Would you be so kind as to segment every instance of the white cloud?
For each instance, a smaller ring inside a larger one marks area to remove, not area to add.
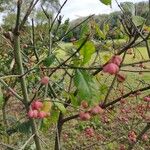
[[[110,6],[103,5],[100,1],[101,0],[68,0],[65,6],[62,10],[62,15],[64,15],[65,20],[66,18],[70,18],[71,20],[74,19],[78,18],[80,16],[87,16],[91,14],[105,14],[103,13],[107,14],[115,10],[118,10],[117,4],[116,4],[115,0],[112,0],[112,8],[110,8]],[[118,0],[119,4],[121,2],[130,1],[135,3],[136,2],[143,1],[143,0]],[[61,4],[66,0],[60,0]],[[148,1],[149,0],[145,0],[144,1]]]

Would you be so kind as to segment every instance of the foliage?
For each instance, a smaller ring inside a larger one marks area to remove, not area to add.
[[[34,7],[26,14],[28,7],[24,7],[25,1],[21,4],[20,1],[12,2],[9,6],[16,9],[3,20],[5,21],[1,30],[0,55],[0,107],[1,111],[0,136],[2,148],[16,147],[13,149],[33,149],[42,150],[53,149],[57,150],[62,149],[124,149],[149,149],[150,113],[150,94],[149,96],[150,84],[149,69],[150,57],[149,44],[150,28],[146,21],[147,17],[144,15],[135,13],[136,9],[134,3],[121,3],[122,12],[115,12],[108,15],[91,16],[74,21],[67,19],[64,23],[60,14],[61,8],[57,1],[40,1],[36,6],[42,4],[44,9],[32,9],[36,7],[28,0],[26,6],[32,5]],[[104,5],[111,5],[111,0],[100,0]],[[48,6],[54,6],[54,8],[58,8],[56,18],[53,18],[54,9]],[[29,16],[34,18],[32,24],[28,23]],[[9,22],[10,17],[14,18],[15,22]],[[22,12],[19,11],[22,4]],[[3,5],[10,1],[3,2]],[[145,5],[141,2],[139,5]],[[47,12],[47,8],[51,8]]]

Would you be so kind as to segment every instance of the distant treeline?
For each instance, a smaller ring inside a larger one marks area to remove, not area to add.
[[[74,39],[77,39],[82,36],[81,35],[83,31],[84,30],[85,30],[87,25],[89,25],[91,29],[92,27],[91,28],[93,19],[94,20],[101,30],[103,30],[104,25],[108,24],[109,28],[111,29],[109,33],[111,38],[115,38],[120,39],[118,38],[123,38],[123,34],[119,31],[117,30],[120,29],[120,24],[121,26],[119,19],[120,18],[122,17],[122,12],[123,11],[127,11],[125,12],[129,14],[129,15],[133,15],[140,16],[146,19],[147,19],[146,22],[147,25],[150,25],[150,20],[149,7],[149,3],[147,2],[141,2],[133,4],[134,3],[128,2],[123,2],[125,3],[121,3],[120,5],[122,9],[123,10],[112,12],[114,13],[106,14],[95,15],[92,20],[89,20],[83,24],[79,27],[78,27],[67,35],[63,40],[66,41],[70,41],[74,36]],[[68,18],[61,26],[60,35],[66,32],[70,29],[74,27],[83,21],[86,17],[82,17],[72,21],[71,22]]]

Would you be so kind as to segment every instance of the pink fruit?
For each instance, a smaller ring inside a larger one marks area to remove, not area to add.
[[[94,129],[92,128],[87,128],[86,127],[85,132],[88,137],[93,137],[94,135]]]
[[[125,104],[126,102],[126,100],[122,98],[120,101],[121,104]]]
[[[89,113],[87,112],[80,112],[79,115],[80,119],[84,121],[89,120],[91,117]]]
[[[118,73],[117,76],[117,81],[122,82],[124,82],[126,80],[126,76],[123,74]]]
[[[103,71],[112,75],[118,73],[119,69],[119,68],[116,64],[112,63],[110,63],[106,64],[103,68]]]
[[[36,110],[29,110],[28,114],[29,118],[37,118],[38,116],[38,111]]]
[[[144,96],[144,101],[149,102],[150,102],[150,97],[146,96],[145,98]]]
[[[91,109],[90,113],[93,115],[102,114],[103,113],[103,109],[101,107],[97,106],[95,106],[95,107]]]
[[[119,150],[126,150],[125,145],[120,145],[120,146]]]
[[[46,112],[42,111],[38,112],[38,118],[42,119],[46,117],[47,116]]]
[[[147,134],[144,134],[142,137],[143,142],[144,141],[148,141],[148,137]]]
[[[86,101],[82,101],[81,104],[82,107],[84,108],[88,108],[88,103]]]
[[[33,110],[33,118],[37,118],[38,116],[38,111],[37,110]]]
[[[43,107],[43,103],[37,100],[37,101],[32,102],[31,106],[33,110],[38,110],[42,108]]]
[[[46,85],[49,83],[49,77],[48,76],[44,76],[41,80],[41,82],[40,80],[41,84]]]
[[[29,118],[33,118],[34,114],[33,110],[29,110],[28,115]]]
[[[134,131],[130,131],[128,135],[128,138],[131,143],[136,142],[137,135],[136,134]]]
[[[110,61],[110,63],[113,63],[117,65],[118,67],[121,63],[122,59],[119,55],[116,55],[112,57]]]
[[[69,136],[67,135],[69,134],[64,133],[62,136],[64,140],[67,140]]]

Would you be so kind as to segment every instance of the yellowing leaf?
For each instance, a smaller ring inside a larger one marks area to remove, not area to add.
[[[48,101],[44,101],[43,104],[43,106],[41,110],[45,112],[50,112],[53,104],[51,103],[53,102]]]
[[[110,60],[110,56],[106,54],[103,56],[104,61],[106,62]]]

